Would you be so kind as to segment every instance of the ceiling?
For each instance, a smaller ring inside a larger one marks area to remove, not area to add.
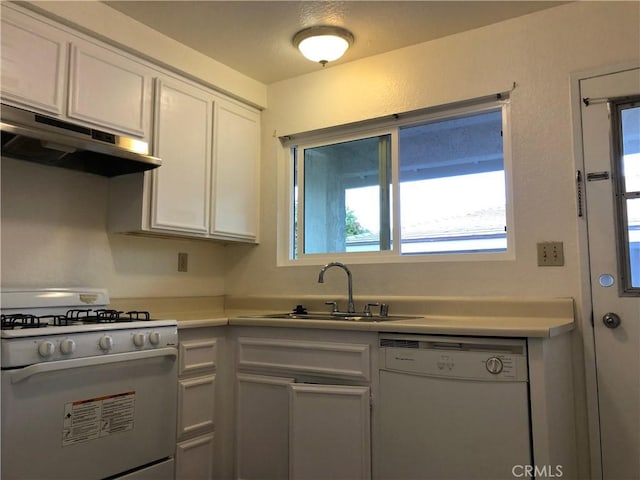
[[[323,67],[303,58],[292,45],[291,39],[298,30],[315,25],[337,25],[349,29],[355,36],[355,43],[336,64],[340,64],[487,25],[561,4],[567,2],[535,1],[269,1],[163,1],[104,1],[107,5],[164,34],[260,82],[267,84],[319,70]]]

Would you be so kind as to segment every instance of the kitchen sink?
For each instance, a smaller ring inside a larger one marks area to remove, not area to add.
[[[389,315],[385,317],[375,316],[367,316],[355,313],[351,314],[314,313],[290,313],[279,313],[269,314],[251,315],[245,316],[249,318],[256,318],[289,319],[312,320],[341,321],[379,322],[408,319],[422,318],[418,316]]]

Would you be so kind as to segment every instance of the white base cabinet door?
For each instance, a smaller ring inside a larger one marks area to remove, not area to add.
[[[213,477],[213,464],[212,460],[214,444],[214,434],[212,433],[178,443],[176,449],[176,463],[175,472],[176,480],[211,480]]]
[[[294,382],[293,378],[276,377],[260,375],[238,374],[236,441],[236,462],[237,478],[243,480],[282,480],[288,478],[289,464],[288,450],[289,446],[289,386]]]
[[[292,384],[290,388],[290,440],[289,444],[290,462],[290,473],[289,478],[299,480],[325,479],[340,480],[352,480],[367,479],[371,478],[370,417],[370,387],[356,386],[305,384]]]
[[[188,328],[179,330],[178,399],[177,434],[175,475],[177,480],[211,480],[216,477],[218,440],[216,415],[217,401],[216,379],[225,377],[218,377],[218,348],[224,348],[224,342],[214,328]]]
[[[205,376],[179,380],[178,393],[178,437],[203,430],[214,428],[215,374]]]

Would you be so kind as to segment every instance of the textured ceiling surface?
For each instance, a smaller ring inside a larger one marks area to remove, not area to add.
[[[339,25],[349,30],[355,35],[355,43],[336,64],[355,60],[487,25],[555,6],[566,2],[528,1],[283,1],[164,1],[105,1],[107,5],[164,34],[254,79],[267,84],[318,70],[323,67],[303,58],[292,45],[292,38],[297,31],[314,25]]]

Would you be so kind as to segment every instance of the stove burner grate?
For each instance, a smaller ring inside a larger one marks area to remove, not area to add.
[[[148,311],[131,311],[125,312],[109,309],[72,309],[67,311],[65,315],[48,315],[38,316],[27,314],[2,314],[1,319],[1,326],[2,330],[9,329],[36,328],[51,326],[65,326],[83,324],[113,323],[139,321],[150,321],[150,315]]]
[[[9,315],[2,314],[0,319],[1,329],[5,330],[21,328],[38,328],[47,326],[47,322],[43,322],[40,317],[34,315],[24,314],[7,314]]]

